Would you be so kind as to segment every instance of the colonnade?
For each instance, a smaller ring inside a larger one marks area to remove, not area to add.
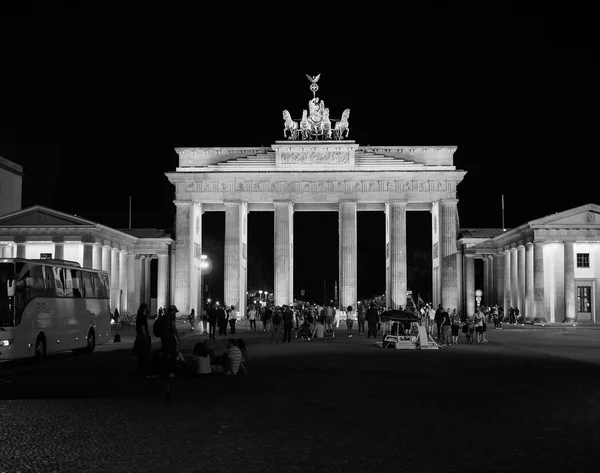
[[[200,258],[193,246],[199,245],[201,254],[201,219],[194,222],[194,207],[200,216],[204,210],[202,202],[176,202],[177,208],[176,262],[175,303],[181,311],[186,313],[193,308],[199,311],[201,302],[198,296]],[[232,306],[243,314],[246,310],[247,270],[247,227],[248,203],[241,201],[225,201],[225,231],[224,306]],[[407,286],[406,215],[408,202],[399,200],[382,203],[386,219],[386,284],[387,306],[392,308],[405,307],[407,299]],[[273,200],[271,209],[274,213],[274,305],[290,304],[294,301],[293,282],[293,230],[294,202],[290,200]],[[358,203],[354,200],[341,200],[337,202],[339,233],[339,307],[356,306],[358,301],[357,286],[358,279],[357,250],[357,219]],[[456,265],[456,199],[440,200],[440,211],[441,272],[440,299],[445,306],[456,307],[458,295]],[[310,211],[319,211],[318,204],[311,206]],[[333,210],[330,204],[321,210]]]
[[[549,311],[548,297],[545,293],[544,258],[544,241],[535,240],[504,247],[489,253],[469,252],[468,248],[463,251],[462,262],[464,269],[464,295],[467,313],[474,313],[476,305],[474,259],[483,259],[483,305],[497,304],[502,306],[507,314],[509,307],[518,307],[521,315],[527,318],[547,318]],[[575,320],[576,312],[575,257],[573,240],[565,240],[558,243],[563,245],[564,262],[563,266],[565,321]]]

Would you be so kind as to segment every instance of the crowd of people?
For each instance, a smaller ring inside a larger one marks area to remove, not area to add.
[[[262,323],[262,332],[271,334],[270,343],[291,343],[293,337],[302,340],[320,339],[337,336],[334,328],[344,322],[347,338],[356,336],[376,339],[380,335],[392,334],[392,324],[381,301],[368,300],[359,302],[356,308],[349,306],[344,310],[337,310],[333,303],[323,304],[300,303],[278,306],[271,304],[250,306],[245,316],[249,323],[249,332],[258,332],[257,321]],[[237,322],[242,318],[233,306],[227,307],[212,305],[205,309],[197,321],[193,309],[188,318],[192,330],[200,323],[209,339],[196,344],[193,352],[194,372],[200,376],[216,373],[231,374],[246,373],[248,356],[244,340],[235,337]],[[435,310],[432,304],[420,304],[419,309],[410,300],[404,311],[415,315],[420,325],[443,347],[458,344],[460,333],[464,334],[466,344],[487,344],[486,335],[488,323],[493,323],[495,329],[501,329],[505,318],[503,308],[499,306],[478,306],[474,313],[461,317],[456,310],[444,309],[441,304]],[[138,357],[138,374],[142,377],[152,377],[161,372],[170,377],[182,370],[186,362],[179,349],[181,341],[176,325],[177,307],[172,305],[165,309],[161,308],[153,327],[154,336],[161,339],[161,348],[151,356],[151,337],[148,326],[148,306],[141,303],[137,313],[134,352]],[[213,351],[218,329],[219,339],[227,338],[228,347],[224,354],[217,357]],[[518,307],[510,307],[508,313],[508,324],[522,323]],[[403,334],[411,333],[411,322],[394,325],[394,330]]]

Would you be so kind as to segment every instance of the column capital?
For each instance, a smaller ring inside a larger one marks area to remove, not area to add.
[[[190,207],[193,203],[192,201],[188,201],[174,200],[173,203],[174,203],[176,207]]]
[[[501,252],[506,255],[506,254],[510,254],[510,249],[506,249]]]
[[[238,206],[242,205],[243,202],[240,200],[224,200],[223,203],[226,207],[229,206]]]
[[[532,248],[533,246],[533,242],[527,242],[525,245],[526,249],[528,248]]]
[[[52,237],[52,242],[55,243],[64,243],[65,241],[64,235],[59,237]],[[17,241],[16,239],[15,237],[15,241]]]
[[[292,205],[293,207],[293,201],[289,200],[277,199],[275,199],[271,202],[273,202],[273,205]]]
[[[442,199],[438,201],[440,205],[454,205],[458,204],[459,200],[460,199]]]
[[[393,206],[391,205],[398,206],[402,206],[406,207],[407,205],[407,201],[403,200],[391,200],[386,202],[388,205]]]

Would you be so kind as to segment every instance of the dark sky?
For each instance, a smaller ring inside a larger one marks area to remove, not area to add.
[[[511,227],[542,216],[590,202],[599,202],[595,174],[597,154],[589,139],[596,130],[596,93],[591,50],[577,23],[561,16],[547,18],[505,7],[493,11],[465,12],[438,5],[410,15],[387,12],[312,13],[306,19],[289,16],[265,17],[254,12],[226,11],[178,12],[158,10],[102,11],[67,2],[59,9],[25,7],[2,18],[3,56],[0,60],[0,155],[25,167],[23,207],[39,204],[118,228],[127,227],[129,195],[133,197],[133,227],[173,228],[173,188],[163,174],[177,167],[177,146],[266,146],[281,138],[283,108],[298,116],[311,96],[305,74],[321,74],[318,95],[336,116],[351,107],[351,138],[361,145],[458,145],[454,165],[469,172],[458,189],[461,227],[501,227],[501,194],[505,196],[505,226]],[[296,217],[296,241],[305,241],[311,258],[296,254],[299,285],[321,287],[323,278],[337,278],[337,221],[334,213],[312,217]],[[364,294],[381,290],[383,215],[360,215],[360,273],[378,274],[371,283],[363,276],[359,289]],[[250,217],[251,242],[256,244],[267,266],[272,262],[272,216],[264,214]],[[409,252],[430,248],[428,214],[409,215]],[[222,238],[222,216],[211,215],[205,225],[208,241]],[[317,233],[315,222],[325,229]]]

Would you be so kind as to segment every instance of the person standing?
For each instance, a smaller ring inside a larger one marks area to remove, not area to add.
[[[196,316],[195,318],[195,309],[192,308],[189,315],[188,314],[188,318],[191,328],[192,332],[194,329]]]
[[[167,311],[164,329],[161,336],[162,349],[166,360],[168,377],[175,377],[175,370],[178,348],[180,344],[180,338],[176,326],[176,315],[178,311],[177,307],[175,305],[171,305]]]
[[[366,316],[368,327],[368,333],[367,338],[374,337],[372,338],[377,338],[378,325],[379,321],[379,314],[376,308],[374,303],[370,303],[370,307],[367,311]]]
[[[115,326],[117,327],[119,326],[120,316],[119,312],[117,308],[115,308],[114,312],[114,316]]]
[[[443,309],[441,317],[441,325],[443,337],[442,346],[447,346],[451,345],[451,320],[448,311],[444,310]]]
[[[294,323],[294,315],[290,307],[284,304],[283,309],[283,343],[287,342],[291,344],[291,333]]]
[[[218,319],[218,315],[216,309],[212,306],[211,305],[208,309],[208,315],[207,313],[209,328],[209,339],[214,340],[215,340],[216,330]]]
[[[427,330],[430,335],[433,336],[434,332],[435,316],[436,312],[433,308],[433,304],[428,307],[427,314]]]
[[[207,331],[208,315],[207,308],[205,307],[203,307],[201,318],[203,327],[203,332],[206,333]]]
[[[248,318],[250,325],[250,331],[252,332],[256,332],[256,311],[252,305],[248,313]]]
[[[148,326],[148,313],[147,304],[143,303],[138,308],[136,320],[136,338],[134,343],[135,351],[137,355],[137,369],[139,377],[150,377],[150,363],[151,341]]]
[[[272,332],[272,336],[270,342],[271,343],[273,343],[273,341],[279,342],[280,325],[281,325],[282,320],[282,316],[280,307],[276,307],[274,313],[273,312],[272,323],[273,327]]]
[[[357,316],[358,326],[359,336],[364,336],[364,329],[366,317],[366,314],[364,304],[359,304],[358,309]]]
[[[230,328],[230,335],[235,335],[237,317],[237,313],[234,306],[232,305],[228,313],[228,321]]]
[[[458,338],[460,327],[461,322],[460,315],[458,315],[456,310],[454,310],[451,316],[451,326],[452,344],[458,344]]]
[[[263,332],[268,332],[271,328],[272,319],[273,315],[273,311],[271,305],[268,305],[265,310],[263,326]]]
[[[225,310],[222,306],[217,306],[217,310],[216,308],[217,313],[219,330],[219,334],[220,338],[227,335],[227,314]]]
[[[346,326],[347,324],[348,337],[352,339],[352,328],[354,323],[358,316],[357,317],[357,312],[353,310],[352,306],[348,306],[347,309]]]
[[[509,315],[509,325],[511,325],[515,323],[515,311],[513,307],[511,306],[509,309],[508,313]]]
[[[476,311],[474,319],[475,330],[476,334],[476,344],[480,344],[483,343],[483,325],[484,315],[478,308]]]
[[[437,311],[436,309],[435,318],[435,322],[437,329],[437,341],[441,341],[442,336],[441,331],[442,322],[443,318],[443,314],[444,310],[441,304],[439,304]]]

